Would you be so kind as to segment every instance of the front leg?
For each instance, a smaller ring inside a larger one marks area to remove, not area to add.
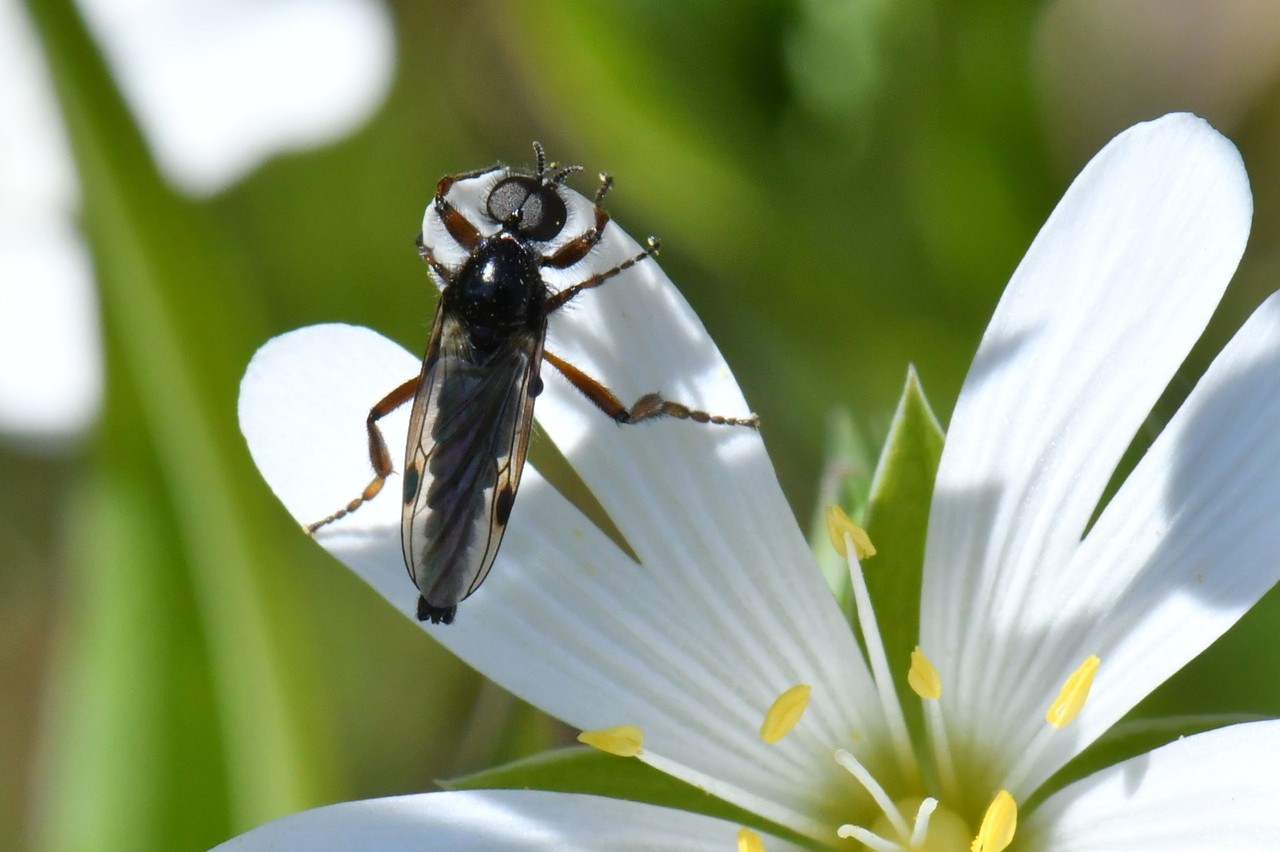
[[[451,274],[434,256],[430,248],[426,246],[422,235],[420,232],[416,240],[416,244],[419,255],[422,259],[436,275],[440,279],[442,287],[446,287],[452,284],[452,279]]]

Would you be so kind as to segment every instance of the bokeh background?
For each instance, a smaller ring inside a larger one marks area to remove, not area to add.
[[[803,523],[814,512],[832,411],[845,411],[870,446],[882,439],[909,363],[914,364],[944,424],[988,316],[1016,263],[1074,173],[1105,141],[1130,124],[1177,109],[1203,114],[1240,146],[1256,192],[1255,229],[1242,266],[1209,331],[1135,443],[1138,453],[1221,344],[1280,279],[1280,8],[1266,0],[1076,0],[974,3],[811,0],[645,4],[608,0],[527,3],[352,0],[382,21],[384,82],[371,85],[359,118],[264,149],[233,176],[184,178],[139,128],[139,106],[121,96],[124,67],[103,57],[108,40],[81,17],[99,3],[28,0],[24,8],[66,129],[79,186],[76,221],[92,259],[105,382],[97,415],[55,437],[19,429],[0,439],[0,849],[198,849],[280,814],[331,801],[433,789],[435,781],[563,743],[569,732],[480,679],[391,609],[297,529],[256,474],[236,427],[236,385],[253,350],[274,333],[330,320],[370,325],[414,350],[424,347],[435,295],[412,244],[438,177],[498,161],[529,164],[533,138],[564,161],[616,176],[608,209],[633,236],[660,235],[663,265],[716,337],[758,413],[792,509]],[[1280,599],[1274,594],[1139,711],[1280,713]],[[253,3],[135,0],[126,26],[140,31],[184,5],[191,32]],[[299,22],[271,33],[282,58],[317,38],[305,18],[323,3],[261,3]],[[0,252],[16,250],[17,195],[0,184]],[[41,375],[39,347],[0,362],[0,372]],[[206,51],[229,83],[248,67],[231,48]],[[320,77],[295,81],[296,103],[324,102],[329,84]],[[0,281],[0,311],[16,312],[14,293],[39,284]],[[193,90],[183,106],[215,115],[223,108]],[[27,324],[51,340],[56,316]],[[555,467],[548,448],[536,445],[533,457]],[[199,139],[216,149],[225,143],[210,129]],[[169,80],[162,63],[146,79]]]

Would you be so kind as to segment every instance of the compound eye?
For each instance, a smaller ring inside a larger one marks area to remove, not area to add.
[[[490,193],[487,202],[489,215],[524,238],[541,241],[551,240],[561,232],[567,220],[567,210],[566,205],[553,186],[542,183],[539,179],[528,176],[513,176],[500,181]]]

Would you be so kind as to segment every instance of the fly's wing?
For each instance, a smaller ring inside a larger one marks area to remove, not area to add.
[[[422,596],[418,616],[422,620],[451,622],[456,605],[478,588],[489,572],[501,541],[520,479],[527,452],[544,335],[522,331],[497,351],[481,358],[472,351],[462,326],[441,308],[437,315],[410,421],[404,476],[402,546],[406,565]]]

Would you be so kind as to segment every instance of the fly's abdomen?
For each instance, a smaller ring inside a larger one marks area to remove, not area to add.
[[[532,353],[524,348],[509,349],[479,363],[473,362],[474,352],[467,347],[448,347],[446,342],[423,382],[431,382],[420,395],[411,423],[421,433],[410,443],[405,466],[404,518],[402,540],[406,564],[427,605],[437,611],[454,607],[480,585],[494,562],[518,479],[511,480],[513,453],[519,451],[523,462],[522,420],[526,415],[527,381]]]

